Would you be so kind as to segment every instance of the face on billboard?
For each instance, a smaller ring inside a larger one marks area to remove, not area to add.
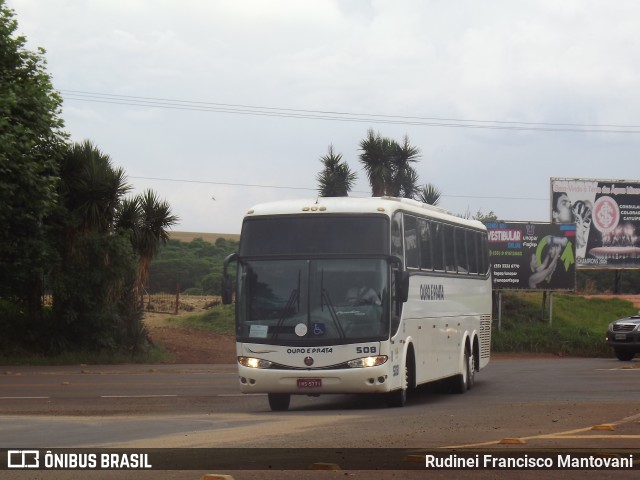
[[[553,209],[552,214],[554,223],[572,223],[574,220],[571,201],[566,193],[560,193],[558,194],[554,193],[553,204]]]

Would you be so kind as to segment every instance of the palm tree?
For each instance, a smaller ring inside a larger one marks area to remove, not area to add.
[[[161,245],[165,244],[169,237],[168,230],[179,221],[179,217],[172,215],[169,203],[160,200],[153,190],[147,190],[132,201],[123,205],[120,219],[125,227],[127,221],[134,249],[138,256],[137,289],[140,295],[148,277],[149,268],[152,260],[157,254]],[[139,216],[136,222],[135,216],[136,211]]]
[[[429,183],[424,186],[417,199],[418,200],[424,203],[436,206],[438,205],[442,194],[440,190],[433,184]]]
[[[367,137],[360,142],[360,149],[362,152],[359,157],[367,176],[372,189],[372,196],[392,195],[390,187],[394,169],[393,158],[396,147],[395,142],[387,138],[381,137],[379,133],[375,133],[371,128],[367,132]]]
[[[329,145],[328,154],[320,158],[325,168],[316,176],[319,186],[319,194],[323,197],[331,197],[348,196],[348,193],[352,188],[357,176],[356,173],[351,170],[347,164],[342,162],[342,155],[334,153],[332,145]]]
[[[417,162],[420,156],[420,150],[416,147],[410,146],[409,138],[405,135],[402,146],[394,141],[394,153],[392,159],[393,164],[392,195],[407,198],[415,198],[419,191],[417,171],[410,164]]]
[[[372,190],[372,196],[381,196],[386,195],[409,198],[414,198],[418,192],[418,173],[410,164],[417,162],[420,156],[419,149],[410,145],[408,137],[406,135],[402,145],[391,139],[383,137],[369,129],[366,138],[360,142],[360,161],[366,171]]]
[[[61,169],[61,196],[72,217],[72,224],[71,228],[80,233],[90,231],[107,232],[112,228],[121,197],[129,191],[131,187],[126,182],[126,176],[123,168],[113,168],[110,157],[88,141],[71,145],[62,162]]]

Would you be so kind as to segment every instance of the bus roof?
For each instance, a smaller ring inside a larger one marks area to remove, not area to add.
[[[326,197],[308,198],[277,201],[255,205],[247,213],[244,219],[261,216],[296,214],[309,213],[321,213],[325,214],[338,213],[342,214],[351,213],[360,213],[385,214],[390,217],[396,211],[401,210],[419,215],[467,226],[476,228],[485,229],[484,225],[476,220],[463,219],[442,208],[422,203],[415,200],[403,198],[385,196],[383,197],[369,197],[365,198],[347,197]]]

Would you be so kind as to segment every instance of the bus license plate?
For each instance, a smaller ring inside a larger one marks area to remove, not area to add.
[[[618,340],[626,340],[626,334],[622,333],[618,333],[616,334],[615,335],[615,339]]]
[[[298,379],[297,380],[297,387],[300,388],[314,388],[321,387],[322,385],[322,380],[318,378],[314,379],[315,378],[300,378]]]

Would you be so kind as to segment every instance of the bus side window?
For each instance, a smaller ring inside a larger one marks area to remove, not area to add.
[[[438,271],[444,271],[444,226],[444,224],[437,222],[432,223],[433,245],[432,251],[433,265],[434,269]]]
[[[462,273],[465,274],[469,272],[469,267],[467,257],[467,252],[466,233],[465,229],[461,228],[455,228],[455,243],[456,257],[457,269],[458,273]]]
[[[405,252],[405,260],[407,268],[419,268],[418,245],[418,241],[417,220],[414,216],[404,215],[404,230]]]
[[[450,225],[444,225],[444,253],[446,272],[457,272],[455,253],[455,246],[454,227]]]
[[[402,212],[396,212],[393,216],[391,222],[391,255],[392,255],[402,260],[404,259],[403,251],[402,226]]]
[[[467,249],[469,265],[469,272],[472,274],[476,274],[479,272],[478,267],[478,245],[480,238],[479,234],[474,231],[467,231]]]
[[[430,224],[431,223],[424,219],[418,219],[418,225],[420,244],[420,269],[429,271],[433,270],[432,249],[432,240]]]

